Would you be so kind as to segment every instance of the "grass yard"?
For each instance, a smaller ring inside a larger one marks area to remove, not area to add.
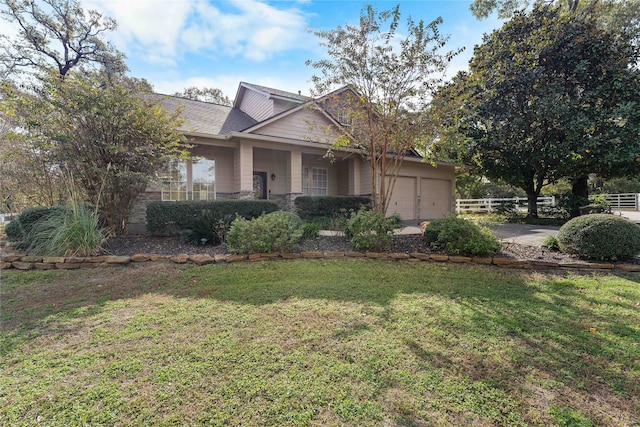
[[[529,425],[588,426],[637,426],[640,419],[640,274],[594,273],[536,273],[477,266],[422,263],[416,264],[346,259],[248,263],[200,267],[163,263],[135,264],[125,268],[39,272],[1,272],[0,424],[5,425],[71,426],[75,425],[354,426],[510,426]]]

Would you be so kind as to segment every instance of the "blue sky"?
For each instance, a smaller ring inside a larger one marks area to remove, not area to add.
[[[305,65],[305,60],[322,58],[323,52],[315,38],[307,29],[331,29],[341,25],[357,23],[360,11],[366,2],[358,1],[312,0],[289,1],[242,0],[86,0],[81,2],[86,9],[96,9],[116,19],[119,24],[118,30],[108,36],[118,49],[126,53],[131,76],[147,78],[159,93],[172,93],[190,86],[221,88],[229,97],[234,98],[239,81],[245,81],[295,92],[309,93],[312,68]],[[500,22],[494,18],[478,22],[469,11],[470,1],[444,0],[422,1],[375,1],[370,3],[379,10],[389,9],[399,4],[404,21],[407,16],[429,22],[441,15],[444,21],[440,27],[443,34],[451,35],[446,49],[467,48],[451,64],[448,72],[449,76],[466,67],[475,45],[481,42],[483,33],[492,31]]]

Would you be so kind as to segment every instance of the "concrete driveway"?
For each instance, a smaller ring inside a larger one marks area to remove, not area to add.
[[[506,243],[513,243],[532,246],[542,246],[544,240],[547,236],[557,234],[560,227],[556,226],[526,225],[528,224],[499,224],[491,227],[491,228],[499,239]]]

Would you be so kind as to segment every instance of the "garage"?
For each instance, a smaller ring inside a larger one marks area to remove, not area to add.
[[[420,204],[419,219],[435,219],[444,217],[451,213],[452,193],[452,185],[450,180],[446,180],[422,178],[420,188]]]
[[[415,177],[404,177],[398,176],[396,180],[392,195],[387,208],[387,215],[399,214],[402,220],[411,220],[416,218],[416,196],[417,192],[416,183],[417,182]],[[389,185],[389,180],[387,177],[387,185]]]

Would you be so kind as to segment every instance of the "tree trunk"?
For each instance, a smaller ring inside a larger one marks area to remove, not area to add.
[[[538,218],[538,212],[537,201],[539,194],[539,192],[527,192],[528,208],[528,212],[527,217],[532,218]]]
[[[589,194],[588,183],[588,175],[582,175],[573,181],[572,186],[572,194],[577,197],[588,198]]]

